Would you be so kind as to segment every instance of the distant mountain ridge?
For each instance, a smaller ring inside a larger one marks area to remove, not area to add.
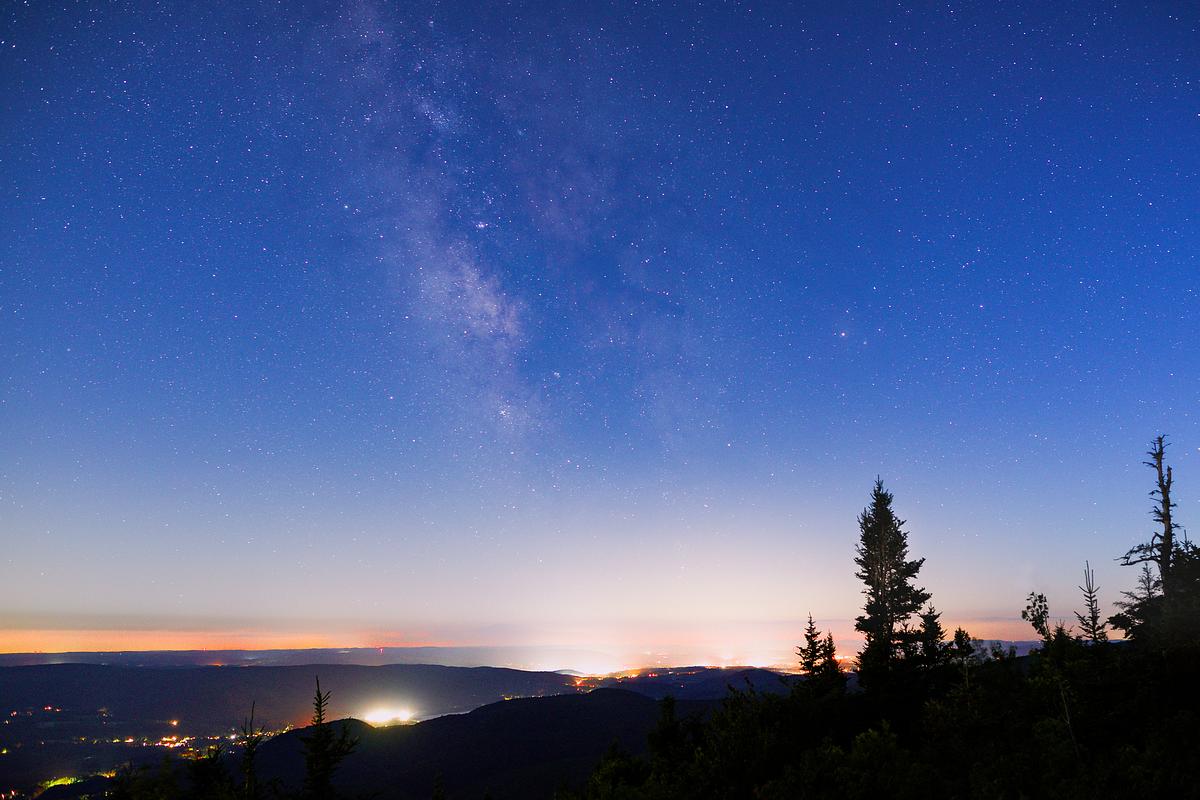
[[[346,722],[360,743],[338,771],[336,784],[345,795],[369,794],[378,800],[423,800],[431,796],[436,781],[440,778],[448,795],[457,798],[550,798],[561,785],[575,786],[582,781],[614,742],[629,752],[640,753],[646,749],[646,737],[659,717],[658,701],[639,693],[620,689],[600,689],[587,693],[515,700],[484,706],[466,714],[446,716],[415,725],[373,729],[355,720]],[[280,780],[286,787],[298,787],[304,769],[300,739],[304,731],[293,731],[266,742],[259,754],[260,777]],[[681,701],[680,713],[702,713],[715,705],[715,701]]]
[[[272,667],[134,667],[81,664],[0,668],[0,712],[54,706],[73,712],[93,712],[103,707],[114,720],[178,721],[179,733],[203,734],[230,730],[242,721],[254,702],[258,720],[272,728],[306,723],[316,675],[321,677],[325,687],[333,690],[331,713],[339,717],[363,717],[375,708],[409,708],[417,718],[467,711],[507,697],[544,695],[575,691],[574,679],[563,674],[488,667],[452,667],[437,665],[401,665],[367,666],[332,664]]]
[[[67,664],[71,663],[122,666],[299,666],[315,664],[347,664],[365,666],[381,666],[399,664],[413,664],[469,667],[496,666],[533,671],[556,671],[581,670],[585,665],[605,662],[609,657],[599,652],[568,648],[522,646],[508,647],[404,646],[296,649],[237,650],[91,651],[12,653],[0,653],[0,667]]]

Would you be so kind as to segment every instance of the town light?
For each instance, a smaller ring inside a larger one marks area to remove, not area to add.
[[[412,721],[414,714],[410,709],[404,708],[398,709],[381,708],[374,709],[366,713],[363,718],[366,722],[374,726],[384,726],[407,723]]]

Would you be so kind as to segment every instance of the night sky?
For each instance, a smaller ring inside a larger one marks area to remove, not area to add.
[[[0,650],[413,643],[581,646],[623,665],[647,659],[784,662],[809,612],[847,642],[861,601],[852,561],[859,513],[878,474],[894,492],[926,585],[948,624],[965,623],[977,636],[1033,637],[1016,619],[1030,589],[1047,592],[1053,617],[1071,618],[1085,558],[1095,566],[1106,608],[1137,576],[1113,560],[1149,533],[1150,472],[1139,464],[1153,434],[1171,433],[1181,523],[1200,526],[1200,8],[1183,4],[826,4],[153,3],[55,5],[6,3],[0,32]]]

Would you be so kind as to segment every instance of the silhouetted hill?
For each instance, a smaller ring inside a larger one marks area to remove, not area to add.
[[[337,717],[363,716],[375,707],[410,708],[419,718],[461,712],[511,696],[533,696],[575,691],[573,679],[562,674],[484,667],[470,668],[429,665],[394,665],[375,667],[329,664],[293,667],[201,667],[167,668],[67,664],[59,665],[0,668],[0,712],[52,706],[70,713],[92,712],[105,707],[112,722],[179,720],[176,732],[192,734],[227,731],[240,723],[254,701],[258,720],[272,728],[307,721],[316,674],[333,693],[330,712]]]
[[[626,689],[658,699],[669,695],[681,700],[712,700],[724,698],[731,687],[741,691],[752,687],[756,692],[779,693],[789,691],[793,678],[771,670],[756,668],[718,668],[697,666],[646,671],[635,676],[603,678],[597,682],[597,687]]]
[[[461,798],[549,798],[559,786],[580,784],[614,741],[635,754],[646,748],[646,736],[659,719],[658,701],[636,692],[614,689],[599,689],[586,694],[512,700],[488,705],[466,714],[447,716],[414,725],[372,729],[352,719],[348,723],[361,742],[339,771],[337,784],[345,793],[369,793],[380,800],[405,800],[429,797],[439,774],[450,797]],[[274,738],[262,747],[259,761],[262,778],[279,778],[287,786],[297,786],[304,770],[299,729]],[[679,714],[698,713],[714,705],[711,701],[680,702]]]
[[[83,798],[104,797],[104,793],[111,788],[111,781],[103,776],[94,776],[75,783],[50,787],[36,796],[38,800],[79,800]]]

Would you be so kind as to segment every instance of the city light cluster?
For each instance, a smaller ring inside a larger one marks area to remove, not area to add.
[[[366,712],[363,716],[363,720],[375,727],[382,727],[393,725],[411,723],[414,719],[414,712],[407,708],[377,708]]]

